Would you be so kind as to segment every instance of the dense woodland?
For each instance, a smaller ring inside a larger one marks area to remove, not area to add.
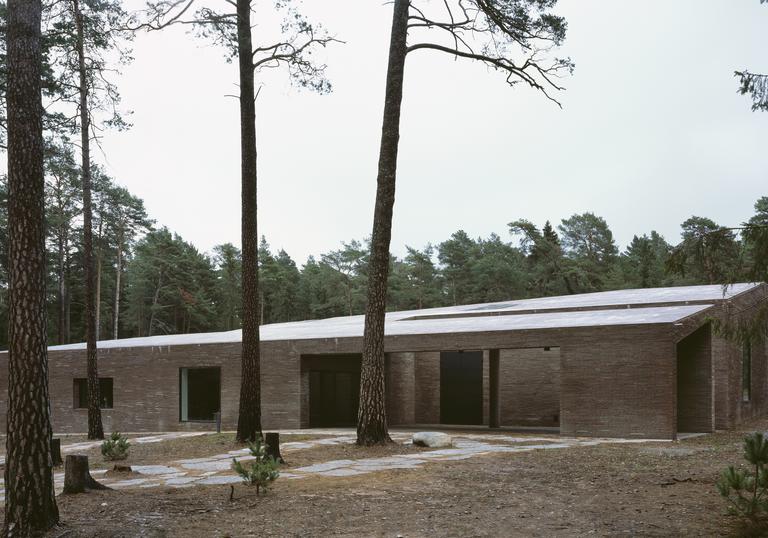
[[[507,230],[474,239],[460,229],[439,244],[416,248],[408,246],[403,259],[392,255],[388,307],[393,311],[615,289],[708,283],[737,280],[750,264],[750,242],[707,218],[693,217],[682,223],[683,243],[674,247],[655,231],[635,237],[623,252],[618,248],[606,220],[589,212],[539,226],[525,220],[511,221]],[[229,242],[216,246],[211,253],[201,252],[180,236],[152,221],[141,201],[98,168],[94,168],[94,244],[97,278],[99,339],[238,329],[241,322],[241,252]],[[301,266],[286,251],[272,249],[263,236],[259,249],[262,324],[360,314],[364,311],[369,249],[366,241],[341,242],[339,249],[311,257]],[[82,213],[80,171],[72,152],[62,145],[50,145],[46,161],[49,343],[84,341],[84,304],[82,250]],[[6,252],[1,252],[0,318],[5,326],[7,314]],[[768,222],[768,197],[757,201],[751,222]],[[4,209],[0,221],[3,248],[8,241]],[[8,330],[0,328],[3,348]],[[5,199],[5,182],[0,189]]]

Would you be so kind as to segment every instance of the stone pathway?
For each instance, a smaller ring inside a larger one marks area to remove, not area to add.
[[[129,438],[130,443],[135,444],[144,444],[161,442],[166,440],[184,438],[205,435],[210,432],[170,432],[161,434],[133,438]],[[67,444],[62,444],[61,448],[62,456],[81,451],[86,451],[96,447],[100,446],[103,441],[89,441]],[[0,454],[0,465],[5,464],[5,456]],[[66,437],[61,440],[66,442]]]
[[[453,435],[454,447],[432,450],[411,454],[351,460],[334,460],[280,472],[281,479],[301,479],[310,476],[343,477],[396,469],[411,469],[433,462],[462,460],[490,453],[512,453],[536,450],[562,449],[580,446],[593,446],[609,443],[641,443],[652,441],[640,439],[568,438],[556,436],[513,436],[498,434],[486,434],[461,433]],[[232,457],[245,462],[253,458],[246,448],[202,458],[176,460],[165,465],[132,465],[133,471],[142,475],[138,478],[121,479],[105,476],[106,470],[95,470],[91,472],[95,479],[112,488],[190,487],[196,485],[241,483],[241,478],[232,471]],[[355,442],[355,435],[344,431],[328,430],[316,431],[311,432],[333,436],[322,439],[281,443],[281,452],[286,454],[320,445],[350,444]],[[206,434],[206,432],[177,432],[153,436],[131,439],[132,443],[151,443],[165,440]],[[70,453],[99,446],[97,441],[62,446],[62,453]],[[400,443],[410,443],[412,432],[390,432],[393,441]],[[57,493],[63,489],[64,472],[54,474],[54,480]],[[306,431],[281,431],[284,434],[306,434]],[[4,501],[4,492],[0,492],[0,502]]]
[[[172,439],[176,439],[199,436],[208,434],[210,432],[170,432],[154,435],[129,438],[129,442],[133,444],[141,444],[156,443]],[[100,446],[103,441],[88,441],[61,445],[62,458],[66,455],[89,450],[96,447]],[[54,473],[54,483],[57,494],[63,489],[64,473]],[[4,479],[0,477],[0,503],[4,503],[5,496],[4,487]],[[105,470],[99,471],[92,471],[91,474],[97,476],[106,472]],[[0,458],[0,465],[5,465],[5,457],[3,454]],[[61,440],[66,442],[66,437]]]

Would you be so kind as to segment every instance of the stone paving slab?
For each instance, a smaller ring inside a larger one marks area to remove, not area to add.
[[[345,467],[355,463],[354,460],[335,460],[327,462],[318,464],[314,464],[309,466],[294,469],[294,471],[307,473],[324,472],[342,467]]]
[[[396,469],[411,469],[444,461],[458,461],[493,453],[514,453],[538,450],[565,449],[578,446],[593,446],[612,443],[644,443],[652,440],[638,439],[566,438],[555,435],[549,436],[526,437],[479,433],[457,434],[453,433],[454,447],[376,458],[334,460],[292,469],[280,473],[280,477],[286,479],[300,479],[312,476],[340,478]],[[243,481],[232,469],[232,457],[244,461],[253,459],[247,448],[201,458],[182,459],[159,465],[132,465],[133,470],[143,476],[123,479],[105,476],[106,470],[96,470],[91,473],[104,484],[113,488],[145,488],[163,486],[181,488],[199,485],[234,484]],[[286,454],[314,447],[355,443],[356,437],[348,431],[323,430],[323,434],[336,435],[332,437],[298,442],[281,443],[281,451]],[[154,443],[164,440],[209,434],[206,432],[175,432],[132,439],[138,443]],[[94,447],[100,443],[89,442],[66,445],[66,453]],[[395,442],[409,443],[412,433],[394,432],[390,435]],[[63,488],[64,473],[55,473],[54,482],[57,493]],[[280,433],[291,434],[307,434],[301,430],[296,431],[288,430]],[[4,501],[4,494],[0,491],[0,502]]]
[[[323,476],[342,477],[351,476],[363,474],[366,474],[366,471],[355,470],[350,468],[340,468],[324,471],[318,472],[316,473]]]
[[[148,475],[163,475],[178,472],[178,468],[162,465],[136,465],[132,466],[132,470],[138,473]]]

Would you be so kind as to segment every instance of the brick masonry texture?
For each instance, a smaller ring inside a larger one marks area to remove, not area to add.
[[[740,347],[707,329],[712,317],[725,318],[733,311],[744,311],[755,297],[741,297],[676,324],[659,324],[397,336],[385,338],[387,357],[387,406],[391,425],[438,424],[440,419],[440,351],[484,350],[483,379],[484,422],[488,424],[489,370],[488,349],[500,349],[500,405],[501,425],[558,425],[564,435],[674,438],[678,431],[729,428],[753,416],[765,413],[768,402],[768,355],[765,341],[752,343],[752,398],[742,402]],[[221,368],[221,408],[223,429],[236,428],[240,378],[240,344],[207,344],[166,347],[116,348],[99,351],[99,376],[114,378],[114,408],[102,410],[105,430],[136,431],[213,430],[212,422],[180,422],[179,368],[214,367]],[[325,338],[301,340],[262,342],[262,411],[264,429],[308,427],[309,423],[309,370],[331,356],[361,354],[361,338]],[[85,432],[87,410],[74,408],[72,379],[85,377],[85,351],[49,351],[49,383],[55,432]],[[0,426],[4,428],[7,393],[7,355],[0,352]],[[765,300],[765,286],[751,295]]]
[[[677,423],[679,432],[710,432],[714,430],[713,366],[712,362],[711,331],[711,324],[707,324],[682,340],[677,345]]]
[[[560,411],[560,348],[511,349],[500,350],[500,425],[533,426],[558,426]]]

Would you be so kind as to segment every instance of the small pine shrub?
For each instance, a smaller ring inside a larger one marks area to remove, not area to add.
[[[269,484],[279,477],[279,463],[274,460],[271,456],[266,456],[266,446],[259,435],[254,442],[248,444],[249,452],[255,458],[244,463],[233,457],[233,468],[243,480],[244,484],[251,486],[255,485],[258,496],[261,489],[267,490]]]
[[[717,483],[717,488],[721,496],[729,502],[729,513],[746,518],[754,522],[768,514],[768,468],[768,442],[763,433],[755,432],[744,438],[744,459],[750,464],[749,468],[737,468],[730,466],[724,471]]]
[[[126,459],[128,456],[130,445],[126,437],[118,432],[112,432],[109,438],[102,443],[101,448],[101,453],[106,461],[114,461]]]

